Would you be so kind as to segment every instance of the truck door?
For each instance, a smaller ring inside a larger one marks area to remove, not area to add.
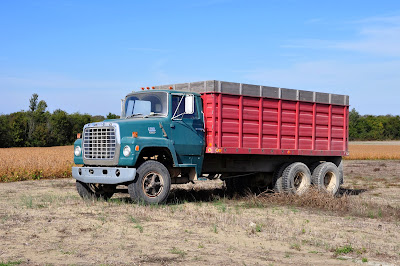
[[[204,123],[201,104],[201,98],[196,96],[195,95],[194,108],[194,114],[185,114],[185,94],[172,94],[172,106],[171,110],[173,115],[171,123],[171,131],[173,140],[179,163],[182,164],[197,164],[202,163],[205,145],[204,136]]]

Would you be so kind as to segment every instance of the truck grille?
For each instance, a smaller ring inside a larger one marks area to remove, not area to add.
[[[83,142],[83,154],[85,159],[98,160],[113,160],[114,158],[117,144],[116,139],[116,133],[114,127],[88,127],[84,129]]]

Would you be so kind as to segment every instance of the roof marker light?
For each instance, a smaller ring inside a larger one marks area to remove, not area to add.
[[[148,90],[151,88],[147,87],[147,91]]]

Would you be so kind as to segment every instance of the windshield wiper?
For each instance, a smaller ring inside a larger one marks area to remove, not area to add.
[[[136,116],[143,115],[142,113],[134,113],[136,114],[132,114],[126,117],[126,119]]]
[[[151,112],[151,113],[143,117],[155,116],[164,115],[163,113],[157,113]]]

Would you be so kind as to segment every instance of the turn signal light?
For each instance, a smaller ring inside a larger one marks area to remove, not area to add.
[[[133,138],[137,138],[138,136],[138,132],[132,132],[132,136]]]
[[[139,145],[136,145],[135,147],[135,151],[139,151]]]
[[[77,139],[80,139],[81,137],[81,133],[77,133]]]

